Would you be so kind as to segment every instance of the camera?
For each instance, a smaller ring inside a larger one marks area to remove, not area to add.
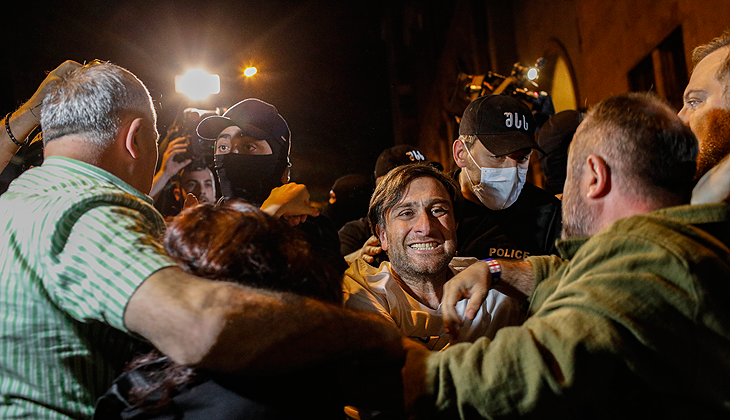
[[[538,91],[538,85],[535,81],[540,77],[540,73],[547,61],[541,57],[536,62],[534,66],[528,67],[524,66],[518,62],[513,65],[509,77],[490,71],[482,75],[470,75],[462,73],[458,76],[457,84],[459,91],[452,98],[450,107],[456,115],[460,115],[469,103],[477,97],[487,95],[505,95],[512,96],[526,103],[533,111],[539,128],[555,111],[552,99],[548,93],[543,91]]]
[[[543,58],[539,58],[533,67],[525,67],[518,62],[514,64],[509,76],[504,76],[490,71],[485,75],[471,76],[471,80],[468,84],[466,88],[469,94],[480,96],[487,94],[502,94],[516,97],[530,104],[532,104],[548,93],[531,90],[539,87],[535,81],[539,78],[539,74],[547,61]]]
[[[185,151],[173,157],[175,161],[180,162],[191,159],[192,161],[190,166],[199,167],[213,167],[214,163],[215,145],[215,140],[210,140],[201,138],[197,135],[196,128],[199,122],[203,119],[210,116],[220,115],[220,109],[210,110],[206,110],[194,108],[186,108],[177,117],[168,131],[167,138],[168,142],[179,137],[186,137],[189,142]]]

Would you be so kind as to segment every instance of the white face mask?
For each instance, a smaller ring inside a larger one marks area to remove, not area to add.
[[[486,207],[493,210],[501,210],[509,207],[517,200],[526,181],[527,168],[512,167],[500,168],[486,168],[479,166],[471,155],[467,147],[465,149],[476,166],[480,169],[481,177],[479,184],[474,184],[469,175],[468,171],[464,168],[471,185],[473,192]]]

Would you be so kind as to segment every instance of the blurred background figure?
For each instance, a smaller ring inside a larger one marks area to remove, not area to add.
[[[551,116],[538,133],[538,145],[546,154],[540,154],[540,164],[544,177],[543,188],[557,197],[561,199],[566,177],[568,149],[577,128],[583,118],[583,114],[574,110],[565,110]]]
[[[150,195],[155,201],[155,207],[166,217],[177,215],[183,207],[184,201],[188,193],[192,193],[200,203],[213,202],[217,201],[217,182],[214,172],[214,141],[199,138],[196,132],[197,125],[204,118],[218,114],[219,110],[203,110],[195,108],[186,108],[177,117],[159,146],[159,156],[158,169],[155,175]]]
[[[215,204],[216,200],[216,191],[215,178],[211,169],[207,166],[193,166],[192,163],[179,172],[179,182],[182,201],[189,194],[193,194],[197,199],[200,204]]]
[[[330,196],[327,207],[327,215],[333,222],[338,230],[346,223],[366,216],[371,196],[375,186],[372,177],[362,174],[348,174],[337,179],[334,183],[330,191]]]
[[[423,162],[428,162],[423,152],[419,150],[419,149],[409,145],[398,145],[385,150],[379,155],[374,168],[374,173],[376,185],[380,183],[387,173],[391,170],[399,166],[407,164]]]

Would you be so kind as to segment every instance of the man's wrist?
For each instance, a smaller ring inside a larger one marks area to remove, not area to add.
[[[491,275],[491,287],[496,286],[501,281],[502,269],[500,264],[497,260],[490,258],[479,260],[486,263],[488,268]]]
[[[40,125],[40,113],[42,106],[42,102],[36,105],[32,105],[29,101],[24,104],[17,109],[13,114],[13,119],[20,118],[25,119],[27,124]]]
[[[39,119],[34,117],[31,113],[29,108],[21,108],[6,115],[4,119],[0,123],[3,124],[2,129],[17,148],[27,143],[29,134],[40,124]],[[9,125],[11,129],[7,129]]]

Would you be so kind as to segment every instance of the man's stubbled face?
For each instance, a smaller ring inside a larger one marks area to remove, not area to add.
[[[695,133],[698,139],[699,145],[699,151],[696,178],[699,178],[726,156],[730,153],[730,110],[717,108],[705,114],[696,124]]]

